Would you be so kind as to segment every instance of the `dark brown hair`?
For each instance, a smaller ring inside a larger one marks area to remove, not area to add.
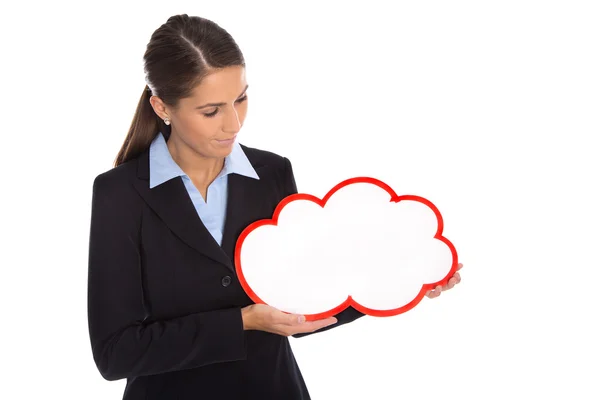
[[[204,18],[183,14],[173,16],[153,33],[144,55],[144,68],[147,84],[141,96],[128,133],[114,163],[115,167],[136,157],[147,150],[159,131],[170,136],[170,128],[156,115],[149,100],[152,95],[158,96],[166,105],[176,108],[180,99],[191,96],[192,91],[207,74],[223,68],[233,66],[246,66],[243,54],[230,34],[214,22]]]

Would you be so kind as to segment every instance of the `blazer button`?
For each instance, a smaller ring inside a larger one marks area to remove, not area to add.
[[[222,286],[226,287],[230,285],[231,283],[231,278],[230,276],[227,276],[223,277],[221,282],[222,284]]]

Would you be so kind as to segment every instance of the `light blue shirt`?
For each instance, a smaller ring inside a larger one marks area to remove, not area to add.
[[[207,192],[207,203],[189,177],[173,159],[169,151],[163,134],[159,132],[151,144],[149,152],[150,189],[170,180],[179,177],[183,180],[185,187],[200,218],[217,243],[221,245],[226,212],[227,196],[227,175],[234,173],[252,178],[259,179],[258,175],[254,169],[237,141],[234,145],[232,151],[225,159],[223,168],[215,179],[209,186]]]

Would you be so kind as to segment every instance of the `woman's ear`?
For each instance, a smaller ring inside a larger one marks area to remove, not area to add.
[[[159,97],[154,95],[150,97],[149,101],[154,111],[158,116],[160,118],[164,120],[166,118],[170,118],[167,107]]]

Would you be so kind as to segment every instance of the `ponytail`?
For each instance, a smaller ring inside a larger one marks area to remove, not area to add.
[[[136,111],[130,126],[129,131],[119,152],[114,162],[115,167],[135,158],[148,149],[150,145],[160,129],[165,129],[163,125],[153,109],[149,101],[152,94],[147,84],[146,85],[138,103]]]

